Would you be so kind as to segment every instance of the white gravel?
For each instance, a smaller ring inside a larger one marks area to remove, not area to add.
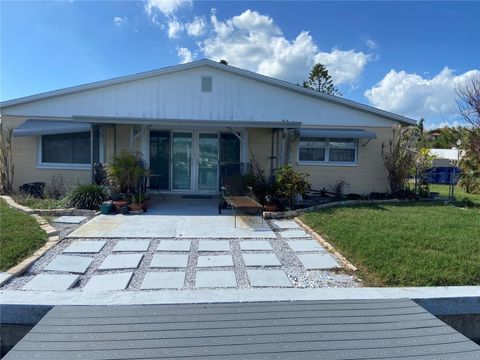
[[[150,268],[149,265],[155,252],[162,238],[150,238],[148,239],[137,239],[151,241],[148,250],[144,252],[132,252],[130,253],[142,253],[143,257],[138,268],[134,270],[134,274],[127,290],[134,291],[152,291],[139,289],[147,272],[180,271],[186,272],[184,289],[194,289],[196,272],[204,270],[214,271],[219,270],[234,270],[238,288],[251,288],[247,273],[247,268],[243,260],[242,253],[258,253],[258,251],[240,251],[240,241],[249,241],[244,239],[211,239],[212,241],[225,240],[230,241],[230,251],[214,252],[208,252],[208,255],[226,255],[231,254],[233,258],[233,267],[225,267],[198,269],[196,266],[199,254],[207,254],[206,252],[198,253],[199,239],[187,239],[192,241],[187,267],[183,269],[166,269]],[[288,245],[285,239],[280,235],[284,229],[275,228],[276,239],[261,239],[270,242],[274,252],[282,264],[281,268],[287,275],[294,287],[299,288],[344,287],[357,287],[362,286],[361,281],[345,269],[307,271],[303,266],[293,250]],[[74,241],[79,241],[83,239],[76,239],[64,238],[67,234],[76,229],[80,225],[52,223],[59,230],[62,241],[36,261],[30,269],[23,275],[14,279],[0,289],[19,289],[34,276],[43,272],[46,265],[56,256],[61,254],[64,249]],[[75,254],[73,255],[94,257],[94,260],[85,274],[80,275],[80,280],[70,291],[80,291],[94,274],[122,272],[123,270],[102,271],[96,270],[108,254],[112,254],[112,250],[120,239],[116,238],[88,238],[88,240],[107,240],[106,244],[98,254]],[[248,267],[248,269],[279,269],[279,267]],[[186,254],[186,252],[167,252],[171,254]],[[316,253],[312,252],[303,252],[303,254]],[[126,255],[130,252],[121,252]],[[262,249],[263,253],[268,252]]]

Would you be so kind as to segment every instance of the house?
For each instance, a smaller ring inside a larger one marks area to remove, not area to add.
[[[388,190],[387,177],[381,157],[381,147],[391,139],[393,126],[415,124],[414,120],[342,98],[324,94],[293,84],[205,59],[189,63],[35,95],[1,103],[1,120],[4,128],[15,128],[13,148],[15,167],[15,186],[34,181],[50,182],[53,176],[60,173],[68,181],[90,182],[94,162],[105,163],[122,150],[141,152],[152,173],[157,175],[156,186],[164,192],[212,193],[219,191],[219,177],[231,173],[248,171],[252,166],[263,170],[266,176],[271,175],[274,169],[288,162],[309,174],[313,189],[331,186],[343,179],[346,185],[345,192],[363,193]]]
[[[450,149],[436,149],[432,148],[429,152],[430,156],[434,157],[432,161],[432,167],[445,167],[458,166],[458,162],[463,156],[464,151],[459,149],[454,148]]]

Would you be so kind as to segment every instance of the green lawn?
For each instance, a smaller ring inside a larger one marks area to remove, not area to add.
[[[7,206],[4,200],[0,200],[0,271],[4,271],[12,267],[44,245],[47,239],[47,235],[39,226],[35,219],[28,215],[12,209]]]
[[[342,207],[331,208],[303,215],[302,220],[329,241],[350,261],[359,268],[359,275],[368,286],[432,286],[455,285],[480,285],[480,206],[465,208],[433,203],[405,203]]]
[[[464,191],[461,187],[457,186],[456,186],[454,191],[454,195],[456,199],[460,201],[461,200],[465,198],[466,198],[474,202],[476,202],[480,204],[480,194],[469,194]],[[431,192],[438,192],[443,196],[448,196],[449,186],[447,185],[439,185],[431,184],[429,187]]]

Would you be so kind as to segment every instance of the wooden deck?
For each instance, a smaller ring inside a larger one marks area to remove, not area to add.
[[[56,306],[6,355],[5,360],[20,359],[66,360],[71,359],[192,359],[206,360],[253,359],[257,360],[364,359],[417,359],[421,360],[438,359],[480,359],[480,347],[433,316],[410,300],[393,300],[298,301],[292,302],[264,302],[260,303],[121,306]]]

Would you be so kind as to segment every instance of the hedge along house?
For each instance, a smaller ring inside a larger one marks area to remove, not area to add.
[[[152,173],[158,175],[155,186],[164,192],[203,193],[218,192],[221,176],[246,171],[253,164],[269,176],[279,166],[290,162],[296,169],[308,172],[313,189],[327,188],[342,179],[347,184],[346,192],[363,193],[386,190],[388,186],[381,156],[381,145],[392,138],[392,125],[414,125],[413,120],[345,99],[320,93],[286,82],[205,59],[189,63],[147,72],[30,96],[1,103],[1,120],[4,128],[14,128],[13,150],[15,166],[15,186],[34,181],[50,182],[52,177],[60,172],[67,181],[89,182],[92,178],[92,164],[97,161],[106,163],[122,150],[141,152]]]

